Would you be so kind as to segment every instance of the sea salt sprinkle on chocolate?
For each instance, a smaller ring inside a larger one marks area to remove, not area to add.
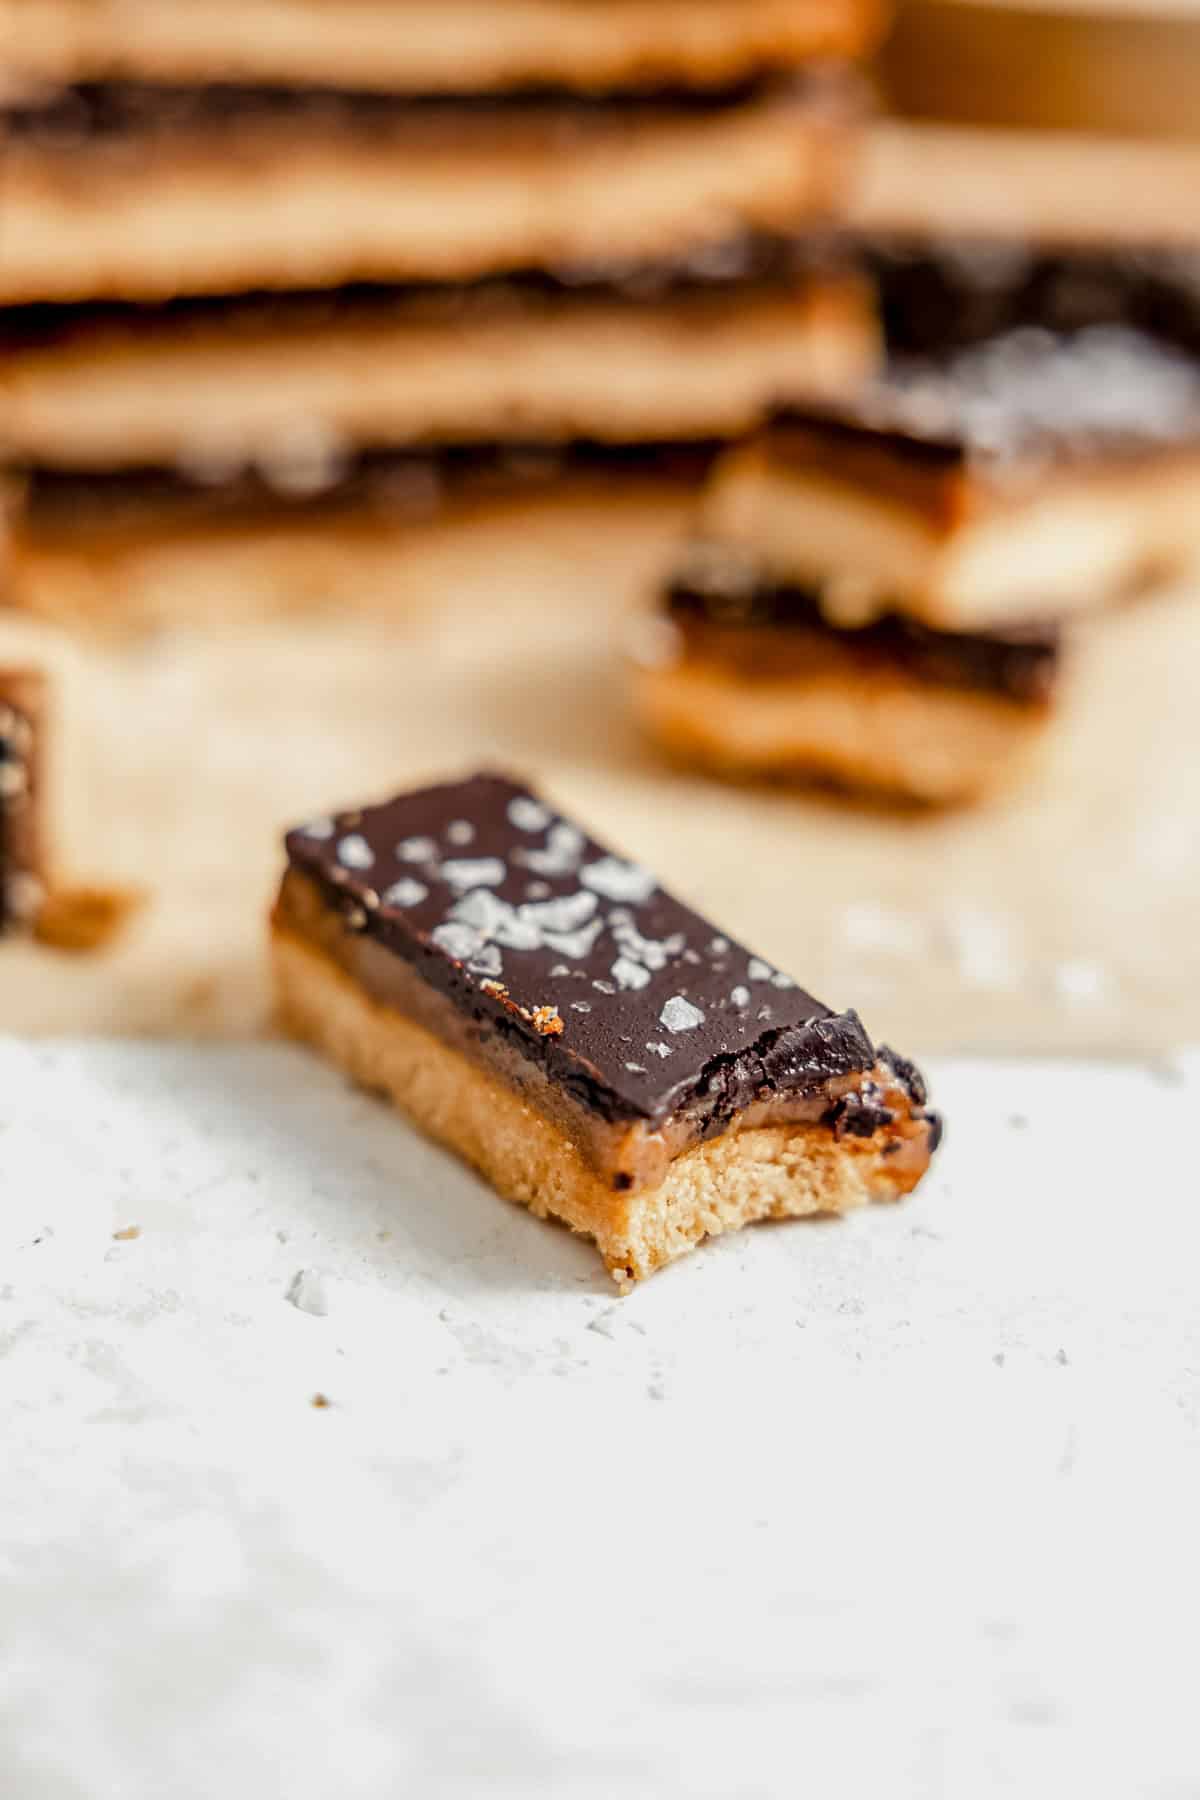
[[[382,902],[385,906],[407,908],[417,905],[427,897],[429,890],[424,884],[412,878],[403,877],[384,890],[381,896]]]
[[[778,969],[735,943],[660,887],[651,870],[588,839],[579,828],[503,778],[487,776],[414,793],[363,811],[351,835],[343,812],[332,841],[290,834],[292,867],[325,887],[329,905],[346,920],[351,908],[370,917],[362,932],[383,951],[396,954],[478,1023],[499,1007],[507,1041],[568,1079],[616,1116],[664,1118],[716,1063],[725,1072],[720,1084],[762,1083],[764,1066],[824,1071],[833,1053],[838,1067],[870,1067],[871,1048],[853,1015],[836,1015],[798,988],[785,1001]],[[471,853],[446,855],[452,825],[471,825]],[[363,870],[345,866],[347,837],[361,838],[372,864],[352,849]],[[770,992],[770,1008],[750,998]],[[365,898],[368,881],[379,906]]]
[[[510,803],[507,809],[508,820],[518,829],[530,833],[539,833],[545,831],[551,822],[551,814],[543,805],[527,796],[519,796]]]
[[[464,891],[482,886],[495,887],[505,880],[506,873],[505,864],[497,858],[477,858],[446,861],[441,865],[441,876],[453,886]]]
[[[676,1033],[692,1030],[704,1024],[706,1015],[702,1010],[694,1005],[681,995],[675,995],[664,1004],[659,1020],[667,1030]]]
[[[610,900],[640,903],[649,899],[657,884],[652,873],[639,865],[625,862],[615,857],[608,856],[581,870],[580,878],[586,887]]]
[[[339,860],[345,868],[356,870],[365,870],[373,867],[375,859],[374,854],[366,840],[361,834],[355,833],[346,836],[339,842],[337,852]]]

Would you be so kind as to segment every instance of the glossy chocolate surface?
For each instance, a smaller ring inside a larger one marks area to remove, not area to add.
[[[480,775],[303,826],[286,837],[290,867],[314,883],[346,933],[361,935],[454,1004],[459,1012],[533,1062],[591,1113],[605,1119],[661,1123],[684,1112],[697,1136],[715,1135],[742,1109],[777,1098],[814,1096],[839,1079],[868,1073],[877,1054],[855,1013],[835,1014],[786,975],[732,940],[661,888],[650,870],[611,853],[531,792],[501,776]],[[379,956],[371,957],[376,998],[388,1000]]]

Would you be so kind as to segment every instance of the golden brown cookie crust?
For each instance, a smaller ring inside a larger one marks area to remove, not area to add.
[[[698,659],[634,672],[635,707],[647,732],[675,760],[727,778],[827,783],[893,801],[934,807],[974,802],[1012,781],[1042,738],[1050,714],[1047,708],[922,682],[897,669],[855,673],[824,668],[809,676],[748,680],[714,663]]]
[[[258,289],[330,287],[356,281],[466,280],[512,269],[662,258],[723,242],[739,229],[789,233],[831,216],[849,176],[858,105],[848,93],[822,82],[814,89],[768,86],[735,103],[664,111],[602,106],[584,114],[507,108],[405,114],[394,129],[361,130],[333,113],[298,130],[295,120],[267,116],[220,129],[179,127],[160,143],[127,141],[114,150],[18,140],[0,156],[0,191],[5,213],[5,253],[0,265],[0,303],[110,298],[142,300]]]

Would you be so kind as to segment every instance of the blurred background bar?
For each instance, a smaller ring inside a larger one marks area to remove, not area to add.
[[[1200,139],[1200,7],[1195,0],[904,0],[881,60],[881,76],[890,106],[906,116],[991,126],[1017,126],[1134,136]]]

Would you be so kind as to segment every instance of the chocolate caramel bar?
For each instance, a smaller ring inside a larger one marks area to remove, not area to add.
[[[854,1012],[835,1013],[663,890],[649,870],[610,852],[525,787],[486,773],[310,823],[286,835],[288,864],[271,922],[279,1005],[283,1025],[327,1053],[357,1080],[388,1095],[413,1122],[485,1175],[501,1194],[592,1238],[622,1290],[710,1237],[760,1219],[831,1213],[908,1193],[923,1175],[940,1133],[919,1074],[905,1059],[872,1043]]]
[[[934,806],[974,801],[1008,780],[1040,738],[1050,718],[1061,658],[1060,633],[1051,623],[974,634],[939,631],[896,612],[879,615],[857,628],[832,625],[815,590],[769,583],[747,558],[713,549],[697,553],[667,587],[653,615],[640,621],[631,647],[635,703],[647,731],[674,758],[726,777],[817,781],[891,800]]]
[[[1059,339],[1040,331],[1018,332],[969,348],[943,364],[921,359],[894,364],[885,381],[852,407],[784,409],[718,468],[701,507],[698,536],[753,554],[771,583],[816,590],[831,624],[858,624],[897,610],[940,630],[973,632],[1096,608],[1180,571],[1200,552],[1200,366],[1124,328],[1099,328]]]
[[[306,85],[335,81],[347,88],[418,93],[561,85],[585,91],[617,86],[729,82],[764,68],[792,66],[815,57],[852,58],[869,52],[881,32],[885,10],[878,0],[652,0],[609,0],[581,7],[577,0],[486,0],[486,15],[476,0],[260,0],[207,0],[201,5],[138,0],[107,6],[89,0],[0,0],[0,36],[8,69],[32,81],[54,83],[132,79],[184,84],[248,82]]]
[[[45,698],[44,677],[30,669],[0,668],[0,936],[32,928],[45,894],[44,844],[40,813],[41,791],[41,731]]]
[[[587,98],[565,93],[411,98],[362,93],[228,88],[170,89],[144,85],[85,87],[0,107],[0,198],[5,224],[0,303],[58,302],[336,286],[355,281],[465,280],[514,269],[671,254],[724,240],[738,228],[790,233],[826,216],[841,194],[861,102],[854,84],[835,72],[824,70],[702,94],[675,91]]]
[[[736,435],[750,427],[778,392],[834,398],[854,392],[875,368],[877,339],[871,290],[840,254],[815,246],[734,238],[696,258],[538,272],[463,286],[401,289],[357,288],[333,293],[178,301],[157,306],[30,307],[0,310],[0,438],[12,458],[49,468],[104,469],[278,460],[297,436],[341,447],[500,441],[507,437],[636,441]]]

